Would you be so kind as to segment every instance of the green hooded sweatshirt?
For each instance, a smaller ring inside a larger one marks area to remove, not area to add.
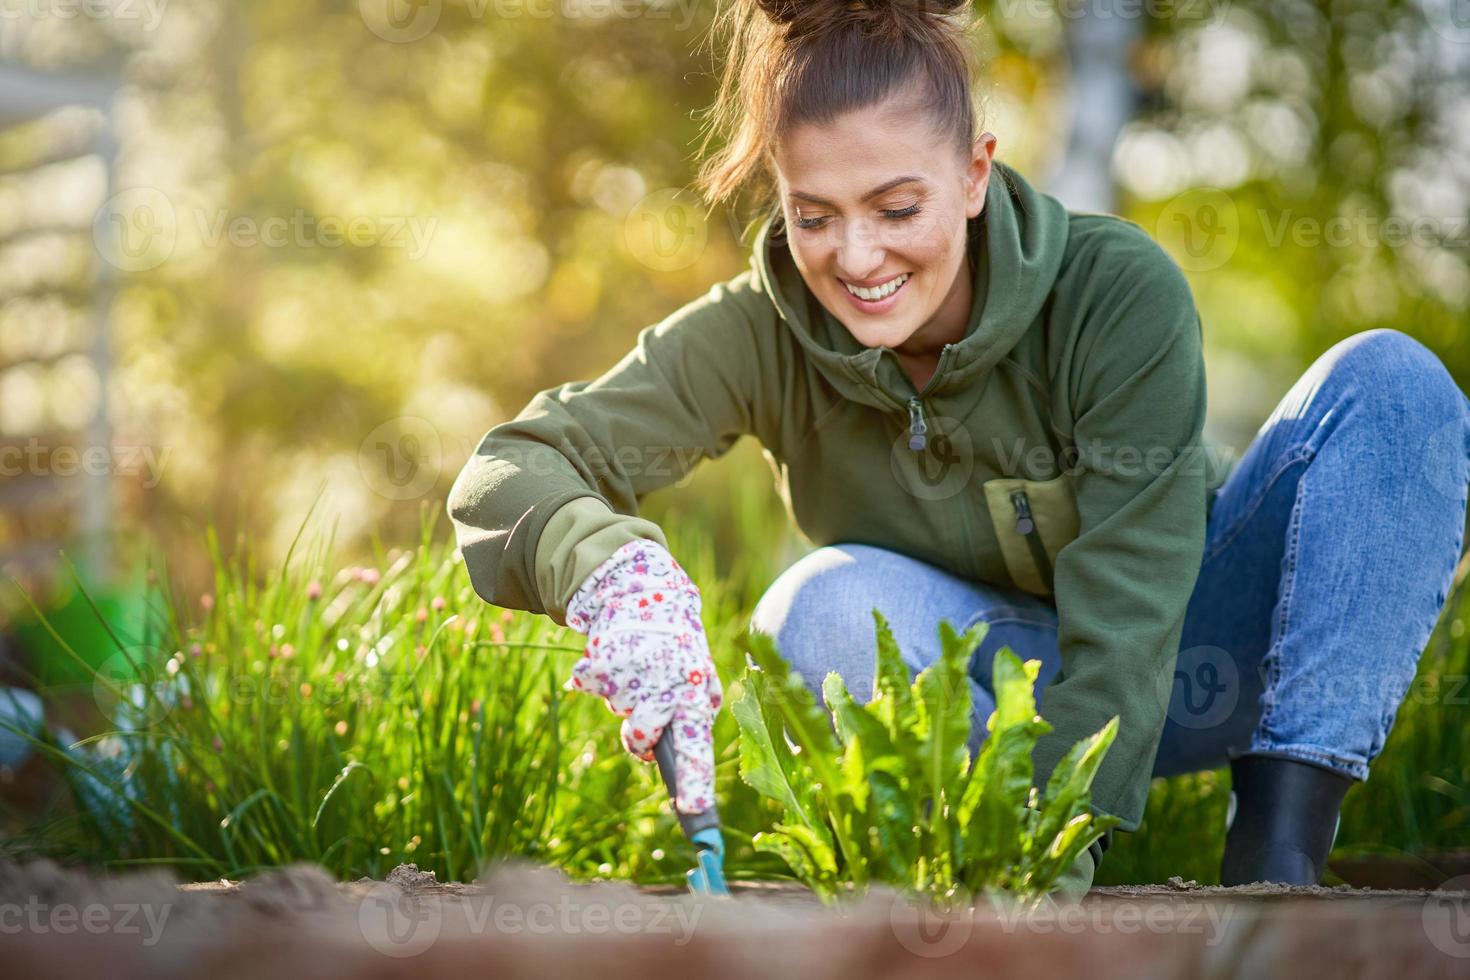
[[[667,540],[656,525],[635,515],[642,495],[682,479],[700,459],[721,457],[744,433],[759,438],[791,518],[810,543],[862,542],[902,552],[962,576],[1043,596],[1058,609],[1061,670],[1044,694],[1045,715],[1054,727],[1034,752],[1039,786],[1069,747],[1119,715],[1121,728],[1094,782],[1093,809],[1120,817],[1125,831],[1139,826],[1165,715],[1185,610],[1201,564],[1208,507],[1227,472],[1212,473],[1202,435],[1207,396],[1200,321],[1186,280],[1173,260],[1136,224],[1112,215],[1071,212],[996,161],[981,215],[968,223],[976,288],[964,339],[945,347],[932,378],[918,391],[890,347],[865,348],[811,294],[789,254],[776,210],[759,228],[748,269],[640,332],[635,347],[601,377],[540,391],[517,417],[489,430],[456,480],[447,505],[473,587],[487,603],[545,613],[564,624],[566,603],[588,574],[629,539]]]

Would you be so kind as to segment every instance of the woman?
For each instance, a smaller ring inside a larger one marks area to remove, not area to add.
[[[1288,394],[1230,474],[1212,471],[1201,435],[1207,401],[1200,321],[1182,272],[1139,226],[1111,215],[1071,213],[994,158],[995,136],[976,133],[966,4],[928,0],[741,0],[729,13],[734,42],[709,132],[725,139],[700,176],[712,205],[756,180],[775,205],[757,235],[749,269],[640,333],[636,347],[599,379],[551,388],[486,436],[456,482],[448,506],[474,588],[488,603],[543,612],[591,636],[570,685],[608,698],[629,749],[644,759],[667,727],[676,737],[680,811],[698,813],[714,801],[710,728],[721,694],[700,623],[699,593],[669,554],[660,528],[635,516],[638,500],[751,432],[763,443],[794,521],[817,548],[779,576],[752,618],[813,685],[835,668],[859,691],[873,671],[873,607],[883,611],[916,671],[937,655],[937,621],[992,624],[973,666],[978,722],[990,712],[988,666],[998,644],[1042,661],[1042,709],[1054,728],[1034,753],[1040,783],[1070,745],[1120,715],[1120,731],[1096,779],[1092,805],[1137,829],[1152,775],[1232,765],[1237,797],[1222,874],[1225,882],[1319,880],[1344,791],[1368,774],[1445,599],[1462,542],[1470,455],[1470,405],[1432,353],[1399,331],[1371,330],[1333,346]],[[1084,854],[1063,890],[1086,890],[1105,843]]]

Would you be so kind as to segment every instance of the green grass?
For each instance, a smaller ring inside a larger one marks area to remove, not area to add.
[[[264,576],[246,553],[227,564],[211,534],[216,580],[196,623],[181,623],[174,605],[140,637],[110,636],[115,650],[92,679],[103,709],[126,723],[84,741],[96,755],[45,744],[87,806],[49,824],[41,837],[50,853],[109,864],[168,863],[197,878],[233,877],[296,860],[316,861],[338,876],[381,875],[403,860],[449,878],[470,878],[491,859],[520,854],[563,867],[575,875],[613,875],[647,880],[672,879],[689,863],[652,768],[630,759],[617,743],[615,720],[600,700],[560,689],[583,638],[540,617],[488,607],[474,593],[450,543],[430,540],[427,523],[419,547],[385,556],[381,565],[366,572],[329,569],[325,549]],[[109,764],[126,748],[127,771]]]
[[[653,767],[630,759],[618,745],[616,720],[598,699],[560,690],[584,638],[546,618],[488,606],[474,593],[436,510],[415,547],[375,552],[367,574],[334,566],[332,538],[293,552],[279,568],[260,568],[245,541],[227,561],[212,533],[206,542],[216,568],[210,606],[153,585],[142,627],[126,634],[109,623],[107,656],[53,640],[110,712],[131,688],[145,695],[131,731],[98,732],[81,747],[44,745],[88,806],[61,812],[7,842],[5,850],[115,865],[169,863],[191,878],[233,877],[297,860],[316,861],[341,878],[382,874],[404,860],[450,879],[468,879],[494,858],[521,854],[573,874],[674,882],[692,863]],[[1460,723],[1470,691],[1470,642],[1464,627],[1467,597],[1462,572],[1384,753],[1346,803],[1338,850],[1419,853],[1461,844],[1470,806],[1470,729]],[[671,548],[701,587],[712,652],[728,687],[747,666],[741,639],[756,598],[799,550],[761,472],[746,469],[719,494],[657,495],[644,510],[668,531]],[[1140,833],[1117,834],[1096,883],[1143,883],[1179,874],[1205,882],[1217,879],[1228,777],[1224,771],[1156,781]],[[751,844],[781,818],[781,808],[739,779],[739,737],[731,711],[723,711],[716,724],[718,790],[730,846],[727,864],[731,878],[789,876],[785,862]]]

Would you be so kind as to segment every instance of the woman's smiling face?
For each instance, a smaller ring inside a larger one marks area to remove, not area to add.
[[[966,264],[967,221],[983,209],[996,138],[986,132],[975,142],[967,159],[959,156],[952,141],[936,136],[921,103],[897,95],[879,105],[847,113],[829,124],[804,123],[793,128],[772,151],[791,255],[808,286],[826,308],[866,347],[886,346],[914,356],[935,355],[944,344],[959,340],[968,321],[972,287]]]

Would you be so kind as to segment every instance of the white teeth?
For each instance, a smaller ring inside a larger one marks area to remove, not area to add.
[[[868,288],[854,286],[844,281],[844,285],[848,291],[859,298],[869,301],[875,301],[880,300],[890,295],[906,282],[910,275],[909,273],[904,273],[878,287]]]

